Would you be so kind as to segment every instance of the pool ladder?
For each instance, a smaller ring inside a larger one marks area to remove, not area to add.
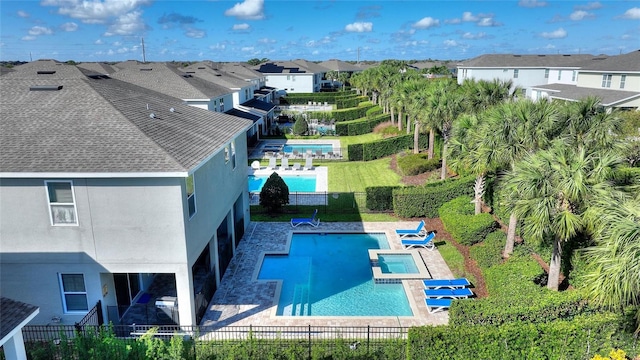
[[[310,305],[309,301],[310,293],[309,284],[296,284],[293,297],[291,315],[294,316],[306,316],[310,315]]]

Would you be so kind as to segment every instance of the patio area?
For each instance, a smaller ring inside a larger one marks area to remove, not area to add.
[[[404,327],[426,325],[439,325],[448,323],[448,312],[429,314],[424,301],[425,297],[421,280],[402,280],[413,312],[413,316],[346,317],[312,316],[297,317],[273,315],[277,297],[278,281],[254,281],[261,255],[265,252],[276,252],[285,250],[287,239],[292,229],[289,223],[252,222],[238,248],[235,256],[228,267],[221,284],[214,296],[201,322],[202,326],[300,326],[304,325],[319,326],[377,326],[388,327],[399,326]],[[384,232],[389,240],[391,250],[403,249],[395,232],[396,228],[410,228],[415,226],[415,222],[384,222],[382,223],[323,223],[316,229],[295,229],[304,232]],[[453,275],[437,250],[431,251],[421,249],[417,251],[427,268],[431,278],[453,278]]]

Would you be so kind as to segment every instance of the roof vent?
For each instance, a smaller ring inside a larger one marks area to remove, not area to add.
[[[154,69],[150,68],[140,68],[140,71],[151,71]]]
[[[168,110],[173,113],[174,111],[175,113],[175,108],[172,107]]]
[[[515,57],[521,57],[521,55],[512,55]]]
[[[111,78],[107,75],[97,74],[91,74],[86,76],[92,79],[98,79],[96,80],[103,79],[109,79]]]
[[[198,69],[199,69],[203,70],[207,68],[203,67],[198,67]]]
[[[154,118],[156,117],[155,113],[151,113],[150,112],[149,117],[153,119]]]
[[[563,56],[568,57],[572,56],[569,54],[563,54]]]
[[[61,85],[34,85],[36,86],[32,86],[28,89],[31,91],[57,91],[62,89],[64,87]]]
[[[191,74],[197,73],[194,71],[186,71],[186,73]]]
[[[57,72],[54,70],[41,70],[37,71],[37,74],[54,74]]]
[[[544,57],[547,56],[543,54],[539,54],[538,57]]]
[[[186,78],[190,78],[193,76],[190,74],[183,74],[182,77]]]

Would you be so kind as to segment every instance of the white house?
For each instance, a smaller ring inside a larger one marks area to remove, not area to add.
[[[309,62],[305,60],[293,60],[295,61],[273,62],[267,62],[254,67],[255,70],[265,75],[267,86],[275,88],[279,90],[283,90],[287,93],[306,93],[319,92],[324,74],[329,70],[317,64]]]
[[[31,323],[38,324],[59,323],[72,324],[78,321],[101,299],[104,317],[117,322],[127,308],[146,296],[154,300],[170,295],[179,317],[175,321],[182,325],[195,325],[204,300],[197,295],[201,286],[218,284],[250,219],[246,169],[247,160],[246,131],[253,123],[249,120],[186,105],[183,100],[103,75],[87,74],[75,66],[49,61],[37,61],[22,65],[0,76],[0,268],[0,291],[3,296],[36,306],[41,310]],[[173,294],[148,294],[151,285],[160,274],[175,282]],[[202,284],[202,273],[208,274],[209,284]]]

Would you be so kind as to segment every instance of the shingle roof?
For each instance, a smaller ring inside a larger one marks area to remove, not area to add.
[[[117,69],[110,65],[105,63],[97,62],[88,62],[84,63],[81,63],[77,65],[79,68],[84,69],[97,74],[109,75],[115,73]]]
[[[31,316],[34,312],[38,311],[38,307],[33,305],[14,300],[4,297],[0,297],[0,339],[4,339],[8,335],[17,327]]]
[[[640,49],[629,53],[610,57],[599,62],[592,63],[584,66],[581,70],[610,71],[636,72],[640,72]]]
[[[566,67],[577,67],[577,63],[592,59],[593,55],[578,54],[564,55],[547,55],[543,54],[537,55],[500,54],[486,54],[469,60],[463,61],[457,66],[469,68],[478,67],[535,67],[539,68]]]
[[[179,69],[180,71],[197,77],[227,89],[227,93],[231,92],[231,89],[238,89],[252,85],[251,83],[232,75],[226,73],[226,72],[212,68],[206,64],[198,63],[189,66],[185,68]]]
[[[625,101],[640,97],[640,93],[638,92],[625,91],[597,88],[592,88],[578,87],[574,85],[562,84],[547,84],[545,85],[535,86],[531,89],[538,90],[549,91],[549,96],[552,98],[575,101],[578,101],[589,96],[594,96],[599,98],[603,106],[611,106],[623,101]]]
[[[252,114],[248,112],[240,110],[240,109],[233,108],[225,112],[226,113],[230,115],[241,117],[243,118],[252,120],[254,122],[259,121],[261,117],[257,115]]]
[[[364,70],[364,68],[347,62],[335,59],[324,61],[319,64],[319,65],[327,69],[335,71],[345,71],[349,72],[362,71]]]
[[[225,143],[251,126],[252,121],[221,113],[208,111],[183,104],[182,100],[115,79],[89,79],[74,66],[65,65],[75,69],[80,76],[72,75],[68,78],[53,78],[42,80],[29,69],[20,77],[21,70],[0,77],[0,111],[3,115],[0,120],[0,172],[10,173],[31,172],[91,173],[182,172],[188,171],[212,154],[222,149]],[[58,91],[28,91],[32,85],[63,85]],[[151,112],[155,114],[155,118],[150,117]],[[61,76],[57,71],[53,76]]]
[[[249,107],[268,112],[275,108],[274,104],[257,99],[254,98],[247,101],[241,104],[242,106]]]

